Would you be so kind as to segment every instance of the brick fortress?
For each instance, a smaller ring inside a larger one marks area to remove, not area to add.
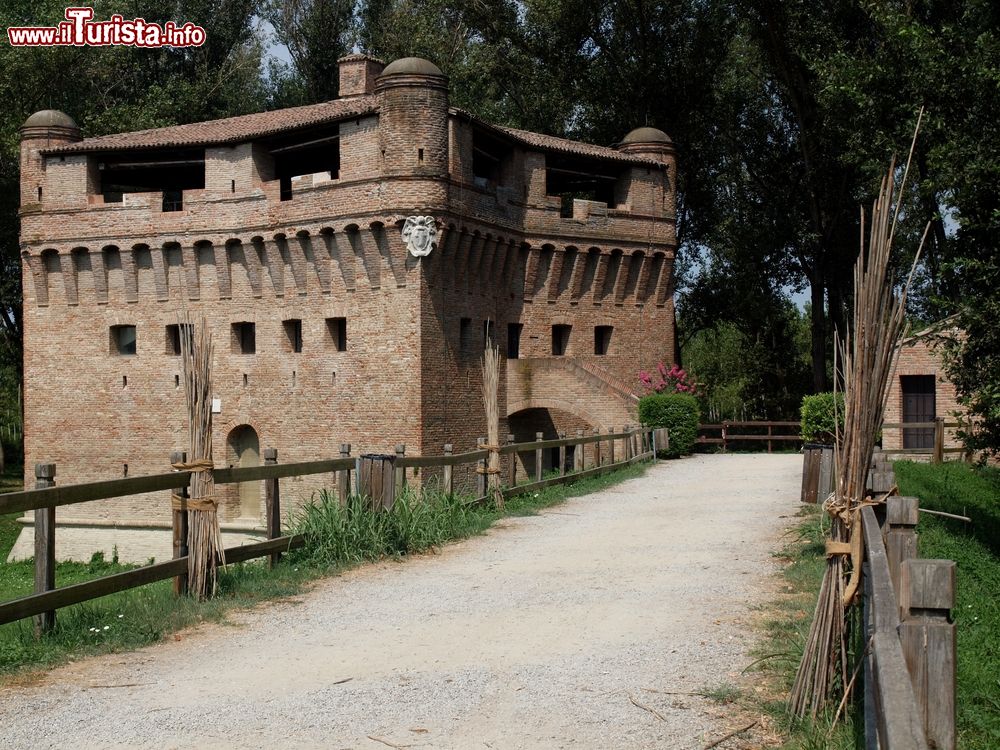
[[[434,64],[414,57],[384,63],[354,54],[340,60],[340,99],[319,104],[180,126],[84,139],[71,117],[48,110],[29,117],[21,131],[21,249],[23,262],[26,483],[32,487],[34,462],[56,462],[58,484],[164,472],[171,451],[186,448],[186,422],[180,375],[180,314],[206,319],[215,338],[215,462],[228,465],[256,465],[263,448],[277,448],[281,463],[338,455],[341,443],[352,443],[352,453],[385,452],[404,442],[408,454],[439,455],[445,442],[467,451],[485,431],[479,364],[486,340],[495,341],[507,359],[500,397],[507,406],[502,432],[524,439],[635,423],[637,372],[674,359],[675,151],[667,135],[652,128],[637,128],[612,149],[498,126],[449,106],[448,80]],[[123,558],[169,557],[169,509],[166,497],[142,496],[70,506],[57,511],[59,557],[83,557],[116,544]],[[225,487],[220,513],[227,534],[250,533],[263,519],[260,486]],[[283,497],[309,496],[307,480],[283,479]],[[12,554],[31,555],[29,527]]]

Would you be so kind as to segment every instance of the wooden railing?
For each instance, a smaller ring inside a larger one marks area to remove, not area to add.
[[[944,444],[945,440],[945,430],[957,428],[963,426],[958,422],[945,422],[944,418],[939,417],[931,422],[925,422],[883,423],[882,427],[883,431],[889,429],[897,429],[901,430],[912,429],[934,429],[933,444],[931,448],[902,448],[885,450],[887,453],[898,454],[931,454],[933,463],[942,463],[945,454],[966,452],[964,447],[945,448]]]
[[[0,495],[0,514],[35,511],[35,594],[0,603],[0,624],[35,616],[36,632],[50,630],[55,624],[55,610],[157,581],[173,578],[175,594],[187,591],[186,511],[172,511],[174,550],[172,559],[66,587],[55,588],[55,508],[67,505],[168,490],[184,496],[192,478],[189,471],[62,486],[55,485],[56,465],[36,464],[36,489]],[[511,460],[505,496],[514,496],[554,484],[577,480],[654,458],[658,448],[667,446],[667,431],[642,427],[586,436],[579,430],[576,437],[542,441],[540,432],[534,442],[514,443],[512,435],[500,450],[501,455],[534,453],[536,474],[531,482],[517,485],[517,460]],[[338,458],[279,465],[276,449],[264,449],[264,466],[214,469],[215,485],[264,480],[266,540],[225,550],[227,564],[268,556],[273,566],[282,553],[302,545],[301,535],[282,535],[279,478],[331,474],[332,485],[342,502],[361,486],[362,457],[351,457],[351,445],[344,444]],[[388,459],[391,481],[380,484],[389,504],[407,482],[407,469],[442,467],[444,492],[453,492],[454,467],[471,464],[484,467],[489,452],[484,449],[454,455],[446,444],[444,456],[405,456],[405,446],[400,445]],[[543,478],[543,450],[560,449],[558,474]],[[485,499],[486,474],[478,473],[474,503]],[[565,450],[573,445],[581,448],[574,451],[574,471],[566,471]],[[586,467],[583,445],[593,444],[593,461]],[[171,463],[183,461],[184,453],[173,453]]]
[[[716,424],[703,424],[699,426],[699,434],[696,443],[706,445],[721,445],[724,453],[729,447],[730,443],[745,441],[759,442],[766,441],[768,453],[773,452],[773,442],[802,443],[800,432],[801,423],[797,421],[724,421]],[[766,432],[747,433],[746,429],[766,430]],[[734,427],[744,432],[733,432]],[[788,434],[788,430],[793,430],[795,434]],[[705,433],[719,433],[718,435]],[[776,435],[775,430],[780,430]]]
[[[870,750],[953,750],[955,746],[955,674],[956,656],[955,627],[949,617],[955,598],[955,565],[953,561],[917,559],[916,534],[918,499],[898,496],[887,498],[885,527],[880,526],[873,506],[861,508],[865,551],[864,592],[865,657],[864,668],[864,711],[866,746]]]

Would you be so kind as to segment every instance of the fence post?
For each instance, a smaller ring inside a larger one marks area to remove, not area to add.
[[[901,601],[902,595],[900,573],[904,561],[917,557],[917,539],[915,529],[917,525],[919,501],[916,497],[891,496],[887,499],[886,516],[886,535],[885,542],[891,581],[897,596],[897,601]]]
[[[541,482],[543,475],[543,448],[535,448],[535,477],[536,481]],[[536,432],[535,437],[536,442],[542,441],[544,438],[543,432]]]
[[[566,445],[561,445],[559,448],[559,476],[565,476],[566,449]],[[557,433],[560,440],[566,440],[566,434],[565,431]]]
[[[632,454],[632,448],[631,443],[633,434],[630,425],[625,425],[623,429],[625,436],[623,440],[624,460],[626,463],[630,463]]]
[[[476,464],[477,468],[476,479],[476,486],[477,498],[483,498],[486,496],[487,482],[487,477],[486,473],[487,465],[487,459],[479,459]],[[477,450],[482,450],[482,446],[486,444],[486,437],[479,437],[477,440]]]
[[[770,438],[772,437],[772,424],[769,422],[767,425],[767,433],[768,439],[767,443],[768,449],[768,454],[772,453],[772,442]]]
[[[656,428],[646,428],[648,432],[648,443],[649,449],[652,453],[652,460],[655,462],[657,458],[657,453]],[[644,441],[646,440],[646,436],[644,436]]]
[[[929,746],[941,750],[954,750],[956,743],[955,714],[956,630],[949,616],[955,602],[955,580],[956,564],[949,560],[910,559],[903,563],[900,576],[903,619],[899,629],[901,643]]]
[[[443,466],[443,491],[448,496],[453,495],[454,482],[453,481],[453,467],[450,463]],[[450,458],[453,454],[453,444],[444,444],[443,449],[443,455]]]
[[[278,478],[266,478],[265,483],[265,508],[267,539],[274,539],[281,536],[280,486]],[[274,448],[265,448],[263,454],[265,467],[277,465],[278,451]],[[269,568],[273,569],[280,561],[281,553],[276,551],[269,554]]]
[[[600,441],[599,439],[594,442],[594,467],[596,468],[602,466],[601,445]],[[594,435],[600,437],[600,427],[594,427]]]
[[[55,589],[55,507],[35,509],[34,514],[34,558],[35,570],[34,593],[43,593]],[[56,465],[52,463],[35,463],[36,490],[55,486]],[[34,624],[36,638],[54,629],[56,613],[53,609],[36,616]]]
[[[509,487],[514,487],[516,484],[516,467],[518,458],[518,454],[516,452],[512,452],[508,454],[509,460]],[[515,440],[515,436],[512,434],[507,434],[507,444],[510,445],[514,444]]]
[[[397,492],[401,492],[405,490],[407,482],[406,477],[406,470],[402,462],[405,457],[406,444],[397,444],[395,447],[396,462],[395,467],[395,487]]]
[[[574,471],[583,471],[585,467],[585,443],[580,442],[575,445],[574,452]],[[581,441],[584,436],[584,429],[577,429],[577,439]]]
[[[935,417],[933,463],[942,463],[944,455],[944,417]]]
[[[336,479],[338,491],[339,501],[341,505],[346,505],[350,492],[350,479],[351,469],[342,469],[338,470]],[[349,458],[351,451],[351,444],[340,444],[340,458]]]
[[[173,559],[177,559],[188,555],[188,523],[189,517],[187,511],[172,507],[171,512],[173,548]],[[173,591],[175,596],[187,595],[188,591],[188,578],[186,572],[173,578]],[[186,463],[187,453],[183,451],[176,451],[171,453],[170,460],[172,465]],[[189,485],[172,492],[183,498],[189,498]]]
[[[615,433],[615,428],[611,427],[609,430],[609,449],[608,456],[609,454],[609,464],[615,464],[615,444],[616,440],[613,436]]]

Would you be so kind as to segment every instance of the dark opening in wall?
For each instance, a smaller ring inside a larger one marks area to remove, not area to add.
[[[179,356],[182,354],[182,334],[186,341],[190,344],[193,334],[193,328],[192,324],[172,324],[166,326],[166,353],[170,355]]]
[[[570,218],[573,214],[573,203],[575,199],[594,201],[605,204],[612,208],[615,204],[615,188],[623,170],[620,167],[593,159],[588,159],[577,156],[558,154],[546,154],[546,194],[550,196],[558,196],[562,199],[561,206],[561,216]]]
[[[98,163],[100,178],[100,189],[105,203],[122,202],[124,194],[139,193],[162,193],[162,211],[183,211],[183,190],[204,189],[205,183],[204,149],[172,150],[158,150],[150,152],[105,155]]]
[[[232,324],[232,328],[231,349],[233,353],[244,354],[254,354],[256,351],[255,328],[255,323],[251,322],[237,322]]]
[[[594,355],[607,355],[610,347],[613,326],[595,326],[594,333],[595,331]]]
[[[345,317],[326,318],[327,328],[329,339],[336,351],[346,351],[347,347],[347,325]]]
[[[505,184],[512,150],[509,144],[482,131],[474,130],[473,135],[473,144],[472,167],[474,184],[482,188]]]
[[[37,189],[37,199],[40,203],[42,200],[42,188],[40,185]]]
[[[135,355],[137,352],[137,344],[136,327],[133,325],[115,325],[110,327],[110,353],[114,355],[125,356]]]
[[[472,351],[472,333],[471,318],[460,318],[459,345],[460,352],[468,352]]]
[[[556,356],[562,356],[567,353],[572,325],[557,324],[552,326],[552,354]]]
[[[302,321],[299,319],[290,319],[283,321],[283,326],[286,337],[286,350],[295,353],[302,353]]]
[[[510,323],[507,327],[507,359],[518,359],[520,350],[520,342],[523,325],[519,323]]]
[[[280,184],[280,198],[283,202],[293,198],[292,186],[293,178],[308,175],[326,172],[332,180],[339,178],[340,160],[340,149],[339,126],[335,125],[322,128],[299,131],[270,140],[267,144],[274,162],[274,174]]]

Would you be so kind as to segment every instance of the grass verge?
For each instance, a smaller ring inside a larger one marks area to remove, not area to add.
[[[854,718],[849,711],[834,725],[835,706],[816,720],[797,720],[789,714],[786,703],[805,644],[825,566],[825,540],[828,528],[828,516],[816,505],[803,505],[794,524],[786,535],[787,543],[776,555],[784,565],[781,575],[780,594],[762,608],[759,623],[763,636],[752,654],[754,660],[745,671],[758,674],[751,694],[745,694],[743,698],[771,719],[773,729],[779,738],[774,746],[790,750],[846,750],[855,747],[856,735]]]
[[[206,621],[225,621],[226,612],[298,593],[312,581],[368,561],[388,557],[399,557],[480,533],[504,516],[529,515],[572,497],[591,493],[643,474],[648,465],[643,463],[564,485],[555,485],[508,500],[505,514],[491,507],[465,505],[461,500],[430,492],[424,503],[411,494],[403,497],[392,513],[371,513],[354,499],[345,510],[322,493],[293,518],[294,530],[307,534],[308,546],[287,556],[271,571],[260,561],[234,565],[220,572],[218,596],[205,604],[173,596],[171,581],[164,581],[59,610],[55,631],[36,641],[30,620],[0,626],[0,675],[49,666],[82,656],[133,649],[164,639],[182,628]],[[31,592],[33,581],[33,562],[0,563],[0,602]],[[90,564],[62,563],[57,567],[57,585],[63,585],[126,569],[96,557]],[[15,539],[7,533],[0,549],[4,559]]]
[[[958,747],[964,750],[986,750],[1000,747],[1000,470],[993,468],[976,468],[956,461],[937,465],[898,461],[895,465],[896,479],[902,495],[919,497],[920,507],[968,516],[972,524],[922,513],[917,527],[919,555],[924,558],[954,560],[957,564],[956,606],[952,613],[957,627],[957,721]]]

